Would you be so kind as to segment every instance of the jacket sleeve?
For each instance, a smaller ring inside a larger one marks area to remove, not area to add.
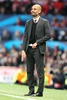
[[[25,27],[24,36],[23,41],[23,45],[22,50],[26,51],[26,47],[28,34],[27,35],[28,31],[27,33],[28,22],[26,22]]]
[[[44,24],[45,32],[45,33],[44,37],[41,38],[36,41],[38,45],[40,45],[44,43],[51,38],[51,33],[50,35],[51,32],[49,24],[50,23],[46,20]]]

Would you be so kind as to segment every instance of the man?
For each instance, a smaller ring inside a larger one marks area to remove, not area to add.
[[[46,53],[45,51],[46,41],[50,39],[51,35],[50,34],[50,29],[49,24],[47,20],[40,17],[41,9],[42,9],[40,5],[38,4],[36,4],[32,6],[31,13],[33,17],[34,18],[26,22],[25,31],[23,43],[22,57],[22,61],[24,61],[26,57],[27,61],[27,71],[28,81],[29,89],[29,93],[24,96],[29,96],[33,94],[34,94],[34,64],[36,64],[36,67],[39,79],[39,84],[37,92],[36,91],[35,96],[43,96],[44,79],[44,61],[43,63],[44,54]]]

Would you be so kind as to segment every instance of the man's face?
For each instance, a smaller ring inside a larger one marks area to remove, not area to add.
[[[41,11],[40,7],[36,5],[34,5],[33,7],[32,5],[31,14],[34,18],[35,17],[39,15]]]

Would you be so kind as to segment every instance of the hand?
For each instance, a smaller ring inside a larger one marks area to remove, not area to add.
[[[32,48],[36,48],[37,47],[37,43],[35,42],[36,43],[32,44]]]
[[[26,54],[24,50],[22,50],[22,54],[21,58],[22,62],[26,59]]]

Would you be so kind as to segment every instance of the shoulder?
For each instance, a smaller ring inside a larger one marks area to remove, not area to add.
[[[31,20],[27,20],[26,23],[28,23],[32,21],[32,18]]]
[[[40,17],[41,20],[45,22],[46,20],[48,23],[48,20],[44,18]]]
[[[25,24],[25,26],[28,26],[29,25],[31,20],[27,20]]]

